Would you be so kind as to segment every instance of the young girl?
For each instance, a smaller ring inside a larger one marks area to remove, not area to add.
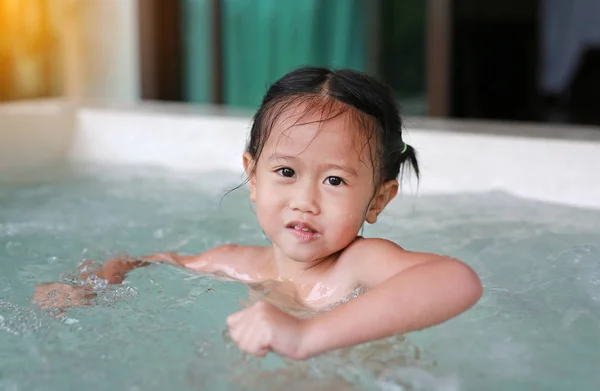
[[[272,351],[296,359],[305,359],[323,352],[432,326],[460,314],[475,304],[482,294],[482,284],[472,269],[455,259],[427,253],[409,252],[389,240],[357,236],[364,222],[375,223],[386,206],[397,195],[399,174],[409,165],[419,174],[415,150],[402,140],[402,124],[393,93],[387,86],[362,73],[349,70],[333,71],[321,68],[302,68],[287,74],[271,86],[254,118],[243,163],[260,227],[272,243],[269,247],[222,245],[201,254],[186,256],[173,253],[155,254],[129,260],[114,259],[107,262],[93,274],[112,283],[121,283],[129,270],[152,263],[169,263],[199,272],[225,276],[250,284],[278,281],[285,289],[278,291],[309,309],[319,311],[314,317],[298,318],[263,300],[229,316],[227,322],[232,338],[242,351],[261,357]],[[46,284],[38,287],[33,300],[48,307],[48,292],[58,293],[71,300],[71,305],[82,304],[88,292],[82,288]],[[365,292],[350,301],[343,300],[359,287]]]

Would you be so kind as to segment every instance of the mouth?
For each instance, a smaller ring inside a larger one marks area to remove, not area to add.
[[[295,230],[296,231],[305,232],[307,233],[318,234],[318,232],[315,228],[308,224],[303,222],[297,221],[292,221],[286,225],[286,228]]]

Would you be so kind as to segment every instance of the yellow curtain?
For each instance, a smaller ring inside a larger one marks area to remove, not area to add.
[[[60,6],[63,1],[45,0],[0,0],[0,101],[45,97],[60,94],[61,84],[61,74],[59,64],[61,57],[59,39],[59,11],[56,7]]]

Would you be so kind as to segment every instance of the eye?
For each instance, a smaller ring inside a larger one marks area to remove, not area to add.
[[[326,182],[330,185],[334,186],[338,186],[345,183],[345,182],[342,178],[334,176],[331,176],[326,179]]]
[[[286,167],[279,169],[276,171],[281,175],[285,177],[294,177],[295,173],[293,169]]]

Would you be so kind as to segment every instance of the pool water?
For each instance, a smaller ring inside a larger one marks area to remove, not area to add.
[[[397,198],[375,226],[365,226],[365,236],[384,236],[411,250],[430,251],[455,256],[472,266],[482,278],[485,290],[483,298],[472,310],[442,325],[430,329],[331,353],[303,362],[289,362],[272,353],[264,360],[243,356],[228,338],[225,325],[227,315],[240,309],[248,290],[243,284],[209,278],[164,265],[138,269],[131,273],[125,284],[100,290],[93,306],[70,309],[64,317],[56,318],[30,304],[35,284],[69,279],[83,259],[103,260],[123,251],[136,255],[162,251],[200,252],[223,242],[267,244],[257,224],[244,187],[221,199],[225,192],[239,183],[241,176],[222,172],[186,174],[147,168],[57,165],[41,169],[0,173],[0,390],[53,390],[76,389],[99,390],[301,390],[305,389],[408,390],[600,390],[600,212],[521,200],[502,193],[444,196],[404,195]]]

